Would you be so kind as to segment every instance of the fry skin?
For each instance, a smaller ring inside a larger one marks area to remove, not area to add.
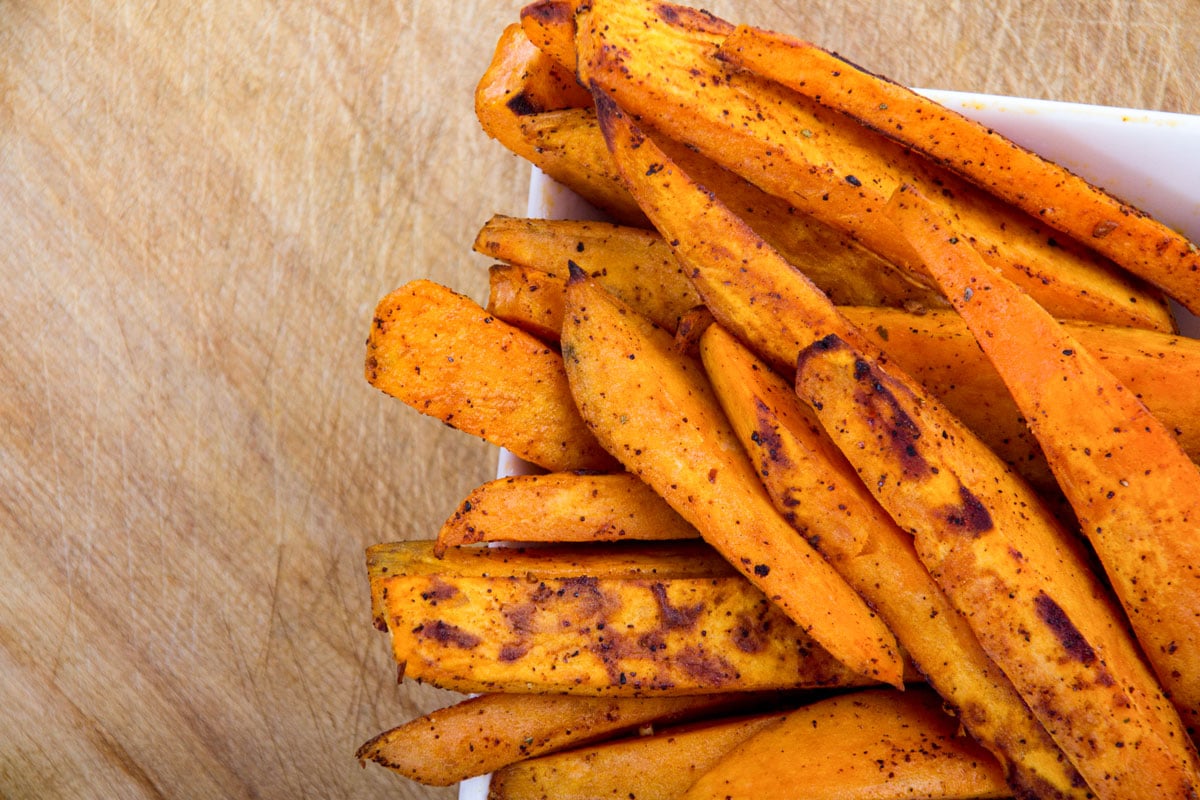
[[[596,94],[603,92],[645,126],[685,144],[852,238],[883,258],[916,275],[928,277],[920,258],[881,214],[894,188],[906,181],[926,188],[944,201],[944,207],[989,262],[1028,291],[1057,316],[1171,331],[1174,322],[1160,294],[1034,219],[886,139],[792,91],[716,60],[715,51],[734,26],[707,13],[652,0],[596,0],[577,15],[577,45],[580,75]]]
[[[1200,470],[1165,426],[1082,343],[1017,287],[994,272],[969,248],[961,247],[953,229],[921,195],[906,186],[895,195],[887,211],[916,248],[926,254],[935,275],[1001,377],[1033,431],[1127,613],[1148,660],[1196,738],[1200,723],[1200,536]]]
[[[873,74],[813,44],[786,35],[740,25],[721,45],[719,57],[810,97],[907,146],[1068,235],[1167,292],[1194,313],[1200,313],[1200,250],[1176,231],[1058,165],[1018,145],[997,132],[885,78]]]
[[[453,427],[513,451],[522,458],[549,470],[612,469],[617,465],[588,431],[572,402],[559,354],[532,336],[497,319],[468,298],[430,281],[416,280],[392,292],[378,303],[367,344],[365,375],[370,384],[410,406]]]
[[[674,351],[672,337],[629,309],[576,269],[568,284],[562,347],[571,391],[583,417],[606,448],[659,494],[734,566],[847,667],[871,679],[899,686],[902,667],[893,636],[837,573],[788,524],[773,507],[725,418],[698,363]]]
[[[936,694],[914,687],[902,693],[883,690],[867,690],[831,698],[789,712],[781,722],[766,727],[730,751],[683,795],[684,800],[789,800],[797,796],[797,787],[803,787],[803,796],[809,800],[904,800],[914,797],[942,800],[1008,797],[1010,792],[998,764],[978,745],[957,733],[955,720],[941,712]]]
[[[472,491],[439,530],[436,553],[444,554],[447,547],[489,542],[583,542],[637,540],[664,540],[698,538],[698,532],[637,477],[619,472],[610,474],[576,473],[555,473],[507,477],[488,482]]]
[[[1011,787],[1020,795],[1029,794],[1045,798],[1090,797],[1081,779],[999,667],[987,656],[964,616],[960,615],[927,571],[915,550],[911,536],[901,530],[869,493],[848,461],[825,434],[813,413],[798,400],[790,384],[753,356],[725,330],[713,325],[703,336],[702,351],[704,365],[727,414],[779,511],[819,550],[880,615],[931,687],[938,692],[969,734],[992,753]]]

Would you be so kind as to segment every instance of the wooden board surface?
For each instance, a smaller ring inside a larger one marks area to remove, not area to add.
[[[515,19],[520,3],[319,3],[17,1],[0,5],[0,709],[0,797],[371,798],[452,797],[453,790],[428,790],[353,760],[358,743],[452,697],[396,680],[385,637],[371,628],[361,551],[376,540],[429,537],[462,496],[494,470],[494,451],[409,411],[365,385],[362,346],[375,302],[412,277],[431,277],[482,300],[487,262],[468,250],[475,231],[492,212],[523,213],[528,169],[477,131],[470,94],[503,24]],[[710,4],[716,13],[810,37],[879,72],[914,85],[1200,113],[1200,6],[1189,0],[1095,4],[1087,2],[755,2]]]

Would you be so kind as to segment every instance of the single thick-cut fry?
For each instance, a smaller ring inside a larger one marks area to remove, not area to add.
[[[362,745],[356,755],[361,760],[370,760],[425,785],[446,786],[523,760],[617,736],[650,725],[677,724],[685,720],[757,705],[777,696],[751,693],[676,697],[629,698],[597,698],[568,695],[493,694],[476,696],[426,715],[382,733]]]
[[[955,713],[968,733],[995,755],[1010,785],[1020,793],[1048,797],[1090,797],[1079,777],[998,666],[984,652],[970,626],[942,592],[917,555],[911,539],[878,504],[809,409],[799,401],[790,384],[754,357],[723,328],[712,326],[702,338],[703,362],[722,404],[776,506],[870,604],[885,621],[918,670]]]
[[[562,348],[571,389],[581,413],[605,447],[663,497],[736,567],[847,667],[871,679],[899,685],[902,664],[892,635],[837,573],[774,509],[722,412],[698,363],[673,351],[672,336],[635,313],[576,269],[568,285]]]
[[[488,482],[472,491],[440,529],[437,540],[438,553],[444,553],[447,547],[486,542],[586,542],[632,540],[667,540],[697,538],[699,533],[642,481],[628,473],[597,474],[572,472],[507,477]]]
[[[580,106],[548,109],[536,105],[537,94],[528,93],[530,75],[545,74],[550,59],[529,41],[518,23],[507,27],[498,41],[493,58],[475,90],[475,112],[483,130],[505,146],[615,219],[637,225],[645,223],[637,208],[611,172],[611,164],[595,146],[596,134],[594,113]]]
[[[859,685],[870,682],[836,661],[765,596],[702,543],[637,548],[595,544],[577,548],[584,562],[599,568],[571,567],[571,560],[551,555],[540,565],[541,550],[532,550],[515,559],[502,548],[483,548],[467,565],[479,574],[456,574],[449,550],[445,559],[432,558],[429,542],[390,544],[395,554],[370,568],[372,592],[391,638],[394,655],[403,675],[459,692],[564,693],[597,696],[685,695]],[[634,569],[619,568],[627,552],[636,556]],[[415,568],[397,572],[397,561],[407,561]],[[521,561],[531,569],[509,575]]]
[[[435,542],[423,540],[373,545],[367,551],[367,571],[372,594],[372,613],[375,627],[386,632],[388,628],[381,591],[387,577],[399,575],[434,575],[523,577],[532,581],[567,576],[598,578],[701,578],[733,573],[732,569],[714,549],[691,542],[639,543],[635,545],[603,545],[584,547],[576,545],[527,547],[455,547],[439,552]]]
[[[497,319],[468,298],[430,281],[416,280],[392,292],[378,303],[366,348],[365,372],[368,383],[418,410],[456,428],[513,451],[522,458],[550,470],[611,469],[617,465],[590,433],[572,402],[560,355],[538,339]]]
[[[1001,377],[1033,431],[1127,613],[1148,660],[1196,738],[1200,725],[1200,510],[1200,470],[1158,418],[1075,337],[1015,285],[1001,277],[964,244],[932,204],[909,187],[895,195],[888,212],[917,249],[925,255],[934,274]]]
[[[1182,723],[1145,664],[1119,612],[1070,546],[1070,540],[1033,492],[911,380],[830,336],[801,353],[795,387],[870,489],[901,527],[912,533],[918,554],[960,613],[968,618],[986,652],[1004,671],[1099,798],[1191,798],[1200,790],[1200,767]]]
[[[1163,299],[1103,259],[1068,240],[1046,226],[891,141],[790,90],[718,61],[713,55],[733,26],[702,12],[654,0],[595,0],[576,17],[580,74],[596,93],[605,92],[643,124],[687,145],[834,228],[848,234],[880,256],[916,274],[927,275],[918,256],[881,214],[892,191],[905,181],[934,191],[988,262],[1029,291],[1056,316],[1170,330],[1174,322]]]
[[[885,78],[873,74],[809,42],[783,34],[740,25],[721,45],[720,58],[787,86],[844,114],[920,153],[1068,235],[1166,291],[1194,313],[1200,313],[1200,251],[1186,237],[1062,167],[1022,147],[989,128]]]
[[[1001,768],[987,752],[958,733],[955,720],[941,712],[937,696],[926,690],[914,688],[904,692],[867,690],[825,700],[789,712],[783,721],[763,729],[726,754],[682,796],[687,800],[790,800],[800,795],[809,800],[907,800],[915,797],[942,800],[1009,797]]]
[[[598,798],[636,798],[640,800],[677,800],[697,778],[719,763],[726,753],[755,734],[781,721],[783,715],[774,713],[669,728],[648,736],[635,737],[521,762],[492,774],[489,800],[594,800]]]

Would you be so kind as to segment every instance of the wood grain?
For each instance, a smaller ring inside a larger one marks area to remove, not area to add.
[[[427,276],[483,299],[487,261],[469,251],[474,232],[494,212],[522,214],[528,170],[480,133],[472,117],[471,92],[503,24],[516,18],[519,2],[275,3],[260,0],[140,3],[12,0],[0,12],[0,278],[0,706],[8,712],[0,747],[0,795],[15,797],[453,797],[357,764],[352,753],[369,736],[452,699],[447,693],[396,681],[384,637],[371,629],[362,551],[377,540],[429,537],[462,497],[494,470],[494,452],[376,393],[362,378],[363,343],[375,301],[408,279]],[[1193,2],[1018,2],[771,3],[713,3],[718,14],[805,35],[877,71],[911,84],[1198,113],[1200,9]]]

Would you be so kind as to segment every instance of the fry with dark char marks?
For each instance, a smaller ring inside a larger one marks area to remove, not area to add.
[[[901,683],[901,660],[892,634],[820,555],[793,530],[773,506],[723,414],[699,363],[675,351],[672,336],[635,313],[576,269],[568,285],[562,345],[570,388],[581,413],[604,447],[657,492],[712,545],[789,616],[851,670],[870,679],[896,685]]]
[[[1148,659],[1196,738],[1200,723],[1200,491],[1200,470],[1160,420],[1085,346],[1025,293],[984,264],[929,202],[909,186],[895,195],[888,211],[915,247],[926,256],[931,268],[1028,421],[1126,611]]]
[[[371,584],[378,619],[390,633],[393,653],[402,675],[455,691],[638,697],[857,686],[878,682],[844,666],[702,541],[669,545],[600,544],[512,553],[506,548],[477,548],[469,556],[452,547],[441,560],[432,555],[432,542],[404,542],[371,549]]]
[[[799,401],[791,386],[719,326],[711,326],[703,337],[702,360],[725,410],[778,509],[878,612],[932,688],[938,692],[969,734],[993,754],[1012,788],[1024,796],[1090,798],[1082,780],[996,663],[987,656],[965,618],[958,613],[918,557],[910,535],[900,529],[862,483],[852,466],[828,437],[811,411]]]
[[[967,117],[883,77],[871,73],[818,46],[790,36],[741,25],[722,44],[717,57],[789,87],[855,119],[874,130],[922,154],[1046,223],[1166,291],[1195,314],[1200,312],[1200,250],[1178,232],[1065,169]]]

